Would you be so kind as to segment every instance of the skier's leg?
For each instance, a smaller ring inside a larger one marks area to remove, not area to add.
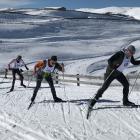
[[[10,90],[11,91],[15,90],[14,89],[14,87],[16,78],[15,74],[16,76],[16,70],[14,68],[12,71],[13,81],[12,82],[12,86]]]
[[[49,85],[50,86],[53,97],[54,100],[57,96],[56,93],[56,92],[53,81],[51,76],[47,76],[49,77],[45,78]]]
[[[111,76],[103,83],[102,87],[98,90],[96,95],[95,98],[96,99],[98,100],[101,96],[102,98],[102,94],[106,91],[104,90],[108,90],[107,89],[113,80],[115,79],[113,75]]]
[[[27,87],[23,84],[23,79],[24,79],[23,75],[19,69],[17,71],[18,76],[19,75],[21,83],[21,86]]]
[[[92,108],[94,105],[101,96],[102,98],[102,94],[106,91],[104,90],[108,90],[107,89],[111,83],[115,78],[113,74],[109,76],[105,81],[102,86],[97,92],[97,93],[93,99],[91,100],[90,105]]]
[[[131,103],[128,99],[129,87],[129,83],[127,79],[126,78],[122,72],[116,79],[123,85],[123,103],[124,105],[131,104]],[[132,104],[134,104],[133,102]]]
[[[37,77],[36,86],[34,90],[33,95],[31,99],[31,101],[32,103],[35,99],[38,91],[41,85],[41,83],[43,79],[43,77],[39,75]]]
[[[53,80],[51,76],[49,76],[45,78],[47,81],[51,89],[52,94],[54,101],[58,102],[63,100],[59,98],[58,98],[56,94],[56,91],[54,85]]]

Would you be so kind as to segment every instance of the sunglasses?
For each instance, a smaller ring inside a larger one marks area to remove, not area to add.
[[[132,51],[128,49],[128,52],[132,55],[136,53],[134,52],[132,52]]]

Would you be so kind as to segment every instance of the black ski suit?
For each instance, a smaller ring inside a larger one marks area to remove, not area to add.
[[[106,72],[104,76],[105,81],[101,88],[98,91],[94,99],[98,100],[100,96],[101,98],[102,96],[102,95],[109,86],[114,79],[118,80],[123,86],[123,103],[127,102],[128,101],[129,85],[128,81],[122,72],[118,71],[117,69],[122,63],[124,59],[125,55],[126,54],[122,51],[120,51],[118,52],[111,57],[108,61],[108,66],[106,70]],[[130,62],[134,65],[139,65],[140,63],[140,61],[136,61],[133,56],[130,58]]]

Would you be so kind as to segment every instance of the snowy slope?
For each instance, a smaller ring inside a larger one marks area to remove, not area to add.
[[[139,125],[140,114],[139,109],[133,108],[126,108],[122,106],[122,88],[118,87],[112,87],[107,90],[104,95],[102,99],[96,104],[89,120],[86,119],[87,104],[89,100],[96,92],[99,87],[97,86],[88,86],[82,85],[78,88],[76,85],[68,84],[63,83],[56,86],[57,95],[63,99],[68,100],[68,103],[52,103],[52,96],[48,87],[48,84],[42,84],[42,87],[47,87],[39,90],[36,102],[30,110],[27,110],[33,91],[33,89],[31,88],[24,89],[19,87],[19,82],[16,82],[16,86],[13,92],[8,94],[6,93],[9,88],[11,80],[4,80],[5,84],[3,83],[1,87],[0,100],[0,127],[1,131],[0,135],[2,140],[6,139],[9,140],[73,140],[89,140],[93,139],[98,140],[102,139],[109,140],[119,140],[127,140],[131,139],[140,140],[140,123]],[[131,100],[138,104],[140,100],[139,92],[134,89],[130,96],[130,100]],[[31,82],[29,86],[35,86],[35,82]],[[25,82],[27,84],[29,83]]]
[[[97,13],[104,14],[102,13],[107,14],[107,13],[110,14],[108,13],[113,14],[120,14],[129,16],[134,18],[140,20],[140,7],[134,7],[136,8],[132,7],[108,7],[99,9],[87,8],[83,8],[77,9],[77,11],[81,11],[95,13]]]
[[[66,67],[66,73],[95,74],[103,74],[104,71],[107,64],[107,59],[111,54],[124,47],[130,44],[135,44],[136,46],[137,52],[135,56],[137,58],[140,53],[140,47],[138,43],[140,39],[139,35],[140,29],[139,21],[133,19],[126,16],[114,15],[101,14],[87,13],[78,11],[70,10],[62,11],[64,10],[50,9],[45,8],[43,9],[4,9],[0,11],[0,44],[1,42],[0,51],[0,56],[1,60],[0,64],[0,68],[3,69],[11,59],[16,57],[19,54],[23,55],[24,60],[28,63],[34,62],[40,59],[45,59],[53,55],[57,55],[60,61],[65,63]],[[83,71],[76,68],[78,67],[83,70],[83,63],[79,63],[80,59],[81,61],[85,60],[86,66]],[[71,69],[74,70],[68,70],[71,65],[67,66],[73,63],[77,66]],[[100,60],[102,56],[106,57],[104,61]],[[90,59],[90,61],[86,61],[86,59]]]
[[[112,8],[100,9],[96,12],[89,10],[82,9],[82,11],[50,9],[45,8],[43,9],[0,9],[0,70],[4,68],[13,57],[14,59],[17,55],[21,54],[26,63],[32,63],[28,65],[32,70],[36,60],[49,58],[52,55],[57,55],[61,64],[62,61],[65,65],[65,73],[69,74],[94,75],[98,75],[103,76],[107,65],[107,59],[115,52],[131,44],[135,45],[137,50],[134,57],[139,59],[140,53],[140,21],[133,18],[128,14],[132,11],[133,17],[140,16],[133,11],[137,9],[125,8]],[[82,85],[78,87],[74,84],[67,83],[62,83],[55,85],[58,96],[70,102],[66,103],[52,103],[52,97],[48,84],[44,83],[38,93],[36,100],[36,104],[28,111],[27,109],[33,92],[33,88],[27,88],[25,89],[21,87],[19,81],[16,82],[15,91],[9,94],[5,94],[10,88],[12,80],[0,78],[0,139],[3,140],[94,140],[113,140],[129,140],[131,139],[140,140],[140,116],[139,109],[133,108],[124,108],[122,105],[122,87],[118,86],[117,87],[111,86],[105,93],[101,99],[96,105],[89,120],[85,118],[88,100],[95,95],[99,87],[95,85]],[[129,97],[131,101],[140,104],[139,85],[139,80],[138,80],[135,87]],[[140,70],[139,66],[137,67],[131,65],[124,73],[137,75]],[[35,83],[32,81],[29,86],[34,87]],[[130,79],[131,87],[135,80]],[[29,81],[24,81],[27,86]],[[105,14],[111,12],[114,14]]]

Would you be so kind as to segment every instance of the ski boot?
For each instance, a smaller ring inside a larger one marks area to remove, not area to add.
[[[123,105],[126,106],[135,106],[135,103],[131,102],[128,100],[127,101],[123,101]]]
[[[54,102],[64,102],[61,98],[55,97],[54,100]]]

